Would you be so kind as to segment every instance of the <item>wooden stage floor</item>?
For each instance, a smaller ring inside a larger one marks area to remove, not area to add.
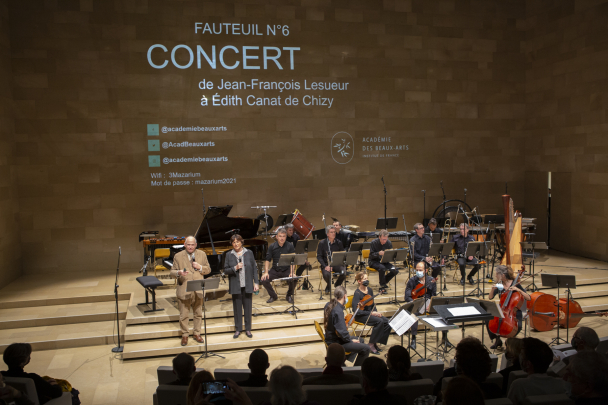
[[[161,365],[170,365],[174,354],[186,351],[196,356],[203,348],[192,339],[186,347],[180,347],[177,305],[172,287],[158,292],[159,305],[164,311],[144,314],[146,307],[135,305],[144,301],[144,289],[136,282],[137,270],[125,269],[119,279],[119,313],[122,337],[127,338],[123,355],[112,353],[115,309],[113,291],[114,273],[75,273],[38,276],[24,276],[0,290],[0,351],[13,342],[30,342],[35,350],[27,369],[40,374],[67,379],[80,390],[83,403],[99,405],[108,403],[150,404],[157,385],[156,368]],[[207,301],[208,349],[226,357],[200,360],[197,365],[212,371],[216,368],[244,368],[252,348],[261,347],[268,351],[272,368],[280,364],[289,364],[299,368],[323,367],[324,347],[314,329],[314,320],[322,320],[322,309],[328,297],[319,300],[318,283],[319,277],[316,269],[310,272],[315,291],[298,291],[296,305],[304,311],[296,319],[290,314],[281,314],[288,306],[284,296],[286,288],[278,288],[280,299],[271,305],[266,303],[267,295],[264,289],[254,299],[253,339],[245,338],[233,339],[232,303],[229,295]],[[608,264],[601,262],[550,251],[537,260],[536,271],[576,275],[579,286],[572,294],[585,311],[608,310]],[[593,327],[602,336],[608,335],[608,318],[588,317],[579,324]],[[395,304],[382,304],[394,297],[392,288],[388,295],[378,299],[380,310],[389,317],[397,308]],[[453,270],[448,272],[446,295],[462,295],[462,287],[453,281]],[[402,302],[407,274],[402,271],[397,280],[397,298]],[[548,342],[557,334],[553,332],[528,332],[533,336]],[[466,326],[465,334],[480,337],[481,325]],[[456,345],[462,335],[461,329],[449,332],[449,339]],[[347,280],[347,289],[350,295],[355,290],[353,274]],[[428,336],[429,348],[435,348],[435,334],[431,332]],[[400,344],[400,338],[391,334],[389,345]],[[372,288],[377,289],[377,274],[370,275]],[[467,293],[475,287],[466,284]],[[424,352],[419,338],[419,352]],[[486,293],[492,285],[485,283]],[[552,289],[542,289],[546,292],[555,293]],[[490,342],[486,333],[485,342]]]

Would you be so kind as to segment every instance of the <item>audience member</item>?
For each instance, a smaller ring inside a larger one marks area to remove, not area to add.
[[[365,395],[355,395],[349,404],[354,405],[374,405],[378,404],[387,405],[400,405],[406,403],[405,396],[390,394],[386,388],[389,381],[389,372],[386,364],[382,359],[375,357],[370,357],[365,359],[361,367],[361,384]]]
[[[454,377],[458,375],[463,375],[468,377],[476,383],[482,391],[486,399],[493,399],[502,397],[502,391],[498,385],[486,382],[486,378],[491,374],[492,362],[489,354],[487,350],[477,338],[469,336],[461,340],[456,346],[455,363],[455,367],[444,370],[443,376],[435,386],[434,394],[439,397],[438,402],[441,402],[441,389],[444,377]]]
[[[482,390],[476,382],[465,376],[458,376],[451,379],[443,393],[443,405],[484,405],[484,396]]]
[[[193,376],[196,371],[195,361],[193,357],[188,354],[183,352],[178,355],[174,358],[172,362],[173,366],[173,373],[177,376],[177,380],[168,383],[168,385],[188,386]]]
[[[505,356],[511,365],[505,368],[499,372],[503,377],[503,396],[507,396],[508,382],[509,376],[512,371],[517,371],[521,370],[521,366],[519,362],[519,355],[523,346],[522,340],[518,338],[513,337],[507,339],[506,342]]]
[[[6,405],[10,404],[21,405],[34,405],[34,403],[28,398],[26,394],[20,391],[9,385],[5,384],[1,372],[0,375],[0,405]]]
[[[560,379],[546,375],[547,370],[553,359],[553,352],[547,344],[535,338],[525,338],[521,340],[523,345],[520,355],[520,361],[521,369],[527,373],[528,377],[515,380],[512,384],[509,390],[508,397],[514,405],[522,404],[524,400],[527,396],[537,395],[558,394],[567,392],[567,383]]]
[[[571,344],[573,348],[578,352],[587,351],[595,351],[600,342],[599,337],[597,333],[594,329],[584,326],[577,329],[574,333],[571,340]]]
[[[307,378],[303,380],[303,385],[331,385],[352,384],[356,384],[360,382],[359,378],[354,375],[344,373],[342,366],[345,361],[345,351],[341,344],[333,343],[328,346],[325,360],[327,365],[323,371],[322,375]]]
[[[213,374],[208,371],[204,370],[195,374],[192,378],[187,391],[187,405],[201,405],[209,403],[220,405],[231,405],[232,401],[226,398],[224,394],[204,395],[202,388],[203,382],[211,382],[215,380]]]
[[[583,350],[570,357],[570,361],[565,373],[564,378],[571,386],[571,398],[575,401],[576,405],[591,405],[608,404],[608,360],[602,355],[590,350]]]
[[[253,405],[252,401],[242,387],[238,386],[238,384],[231,379],[227,378],[227,387],[224,391],[224,395],[227,400],[232,401],[231,404],[244,405]],[[192,405],[213,405],[216,403],[211,395],[205,395],[200,384],[196,394],[193,400]]]
[[[31,358],[32,348],[30,344],[26,343],[13,343],[6,348],[3,354],[3,359],[8,367],[8,371],[2,371],[2,374],[7,377],[29,378],[33,380],[40,405],[44,404],[52,399],[62,396],[62,390],[55,380],[51,379],[47,380],[43,379],[40,375],[33,373],[28,373],[24,371],[24,367],[30,362]]]
[[[306,401],[306,393],[302,387],[302,377],[296,369],[285,364],[274,369],[271,373],[268,386],[271,393],[271,398],[270,402],[265,402],[264,405],[320,405],[317,401]]]
[[[254,349],[250,355],[248,366],[251,372],[247,380],[241,381],[236,384],[242,387],[265,387],[268,383],[268,379],[266,373],[270,365],[267,353],[261,349]]]
[[[403,346],[393,345],[388,351],[387,355],[386,355],[389,374],[389,381],[406,381],[422,379],[422,376],[418,373],[410,374],[411,361],[409,352]]]

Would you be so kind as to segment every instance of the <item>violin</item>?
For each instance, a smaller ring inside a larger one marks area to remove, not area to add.
[[[425,283],[423,283],[419,280],[418,284],[415,289],[412,290],[411,295],[414,300],[421,297],[425,294]],[[437,282],[435,278],[433,278],[432,283],[433,283]]]
[[[608,312],[584,313],[580,305],[577,301],[560,298],[559,303],[559,317],[558,314],[558,303],[557,298],[553,295],[540,292],[531,293],[531,299],[527,304],[530,326],[537,331],[543,332],[552,330],[558,323],[560,328],[571,328],[576,327],[582,318],[593,316],[608,316]]]
[[[370,305],[374,305],[374,301],[372,300],[376,297],[371,295],[367,294],[359,301],[356,311],[354,313],[350,313],[345,316],[345,320],[347,327],[350,327],[355,317],[359,310],[364,310],[364,309],[368,304]]]
[[[494,335],[505,337],[514,337],[518,332],[518,322],[516,316],[517,311],[521,309],[525,301],[525,299],[519,291],[514,291],[510,290],[507,294],[503,293],[500,300],[500,304],[504,317],[503,319],[496,317],[489,321],[489,329]],[[515,286],[525,271],[524,265],[518,273],[510,286]]]

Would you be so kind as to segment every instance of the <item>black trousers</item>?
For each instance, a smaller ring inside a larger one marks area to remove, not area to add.
[[[280,278],[288,277],[290,274],[290,270],[281,271],[277,271],[274,267],[268,270],[269,278],[260,282],[266,289],[270,297],[277,299],[277,295],[272,286],[271,281]],[[296,282],[293,281],[288,283],[289,287],[287,294],[287,296],[293,295],[294,290]]]
[[[369,356],[371,349],[367,344],[363,343],[358,343],[351,342],[342,344],[345,351],[352,353],[346,358],[350,361],[354,361],[354,366],[361,366],[364,360]],[[351,336],[351,339],[357,337]],[[326,342],[329,344],[331,342]]]
[[[432,269],[432,273],[431,274],[433,278],[436,278],[441,272],[441,267],[439,263],[435,261],[433,261],[430,263],[424,261],[425,264],[427,269],[430,268]]]
[[[369,317],[364,315],[357,315],[355,318],[356,321],[365,324],[367,321],[367,325],[373,328],[369,341],[372,343],[378,343],[386,345],[388,341],[388,338],[392,329],[389,324],[389,320],[385,316],[378,317],[371,315]]]
[[[334,287],[336,287],[340,286],[345,279],[346,277],[346,270],[345,266],[339,266],[335,267],[331,267],[331,271],[334,273],[338,273],[339,275],[334,285]],[[326,271],[323,267],[322,272],[322,274],[324,279],[328,287],[331,280],[331,275],[329,271]]]
[[[380,286],[386,286],[391,279],[396,276],[399,272],[392,264],[388,263],[383,264],[379,262],[372,261],[368,265],[377,271],[379,276],[379,280]]]
[[[468,278],[472,278],[477,273],[480,268],[477,258],[474,257],[473,260],[467,260],[466,258],[462,257],[458,257],[457,262],[460,268],[460,272],[463,279],[465,278],[466,270],[466,264],[471,265],[471,264],[475,265],[471,271],[468,276]]]
[[[301,276],[303,274],[307,267],[306,265],[302,265],[297,268],[295,273],[297,276]],[[302,289],[306,289],[305,290],[310,288],[310,284],[308,280],[309,279],[305,279],[302,285]]]
[[[517,310],[516,317],[518,325],[518,328],[516,336],[521,331],[522,327],[522,312]],[[488,332],[488,334],[491,340],[494,340],[497,336],[497,335],[491,332],[489,328],[489,322],[486,322],[486,328]]]
[[[241,287],[241,294],[232,294],[233,312],[234,312],[235,328],[236,331],[242,331],[242,317],[244,311],[245,319],[245,331],[251,331],[252,323],[252,293],[245,293],[245,287]]]

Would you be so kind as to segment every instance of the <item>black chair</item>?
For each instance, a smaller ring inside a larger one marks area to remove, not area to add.
[[[135,279],[145,288],[146,292],[146,302],[138,304],[136,305],[150,305],[148,294],[149,292],[152,296],[152,309],[143,311],[145,312],[143,313],[161,311],[165,309],[161,308],[157,308],[156,305],[155,288],[165,285],[156,277],[154,276],[140,276]]]

